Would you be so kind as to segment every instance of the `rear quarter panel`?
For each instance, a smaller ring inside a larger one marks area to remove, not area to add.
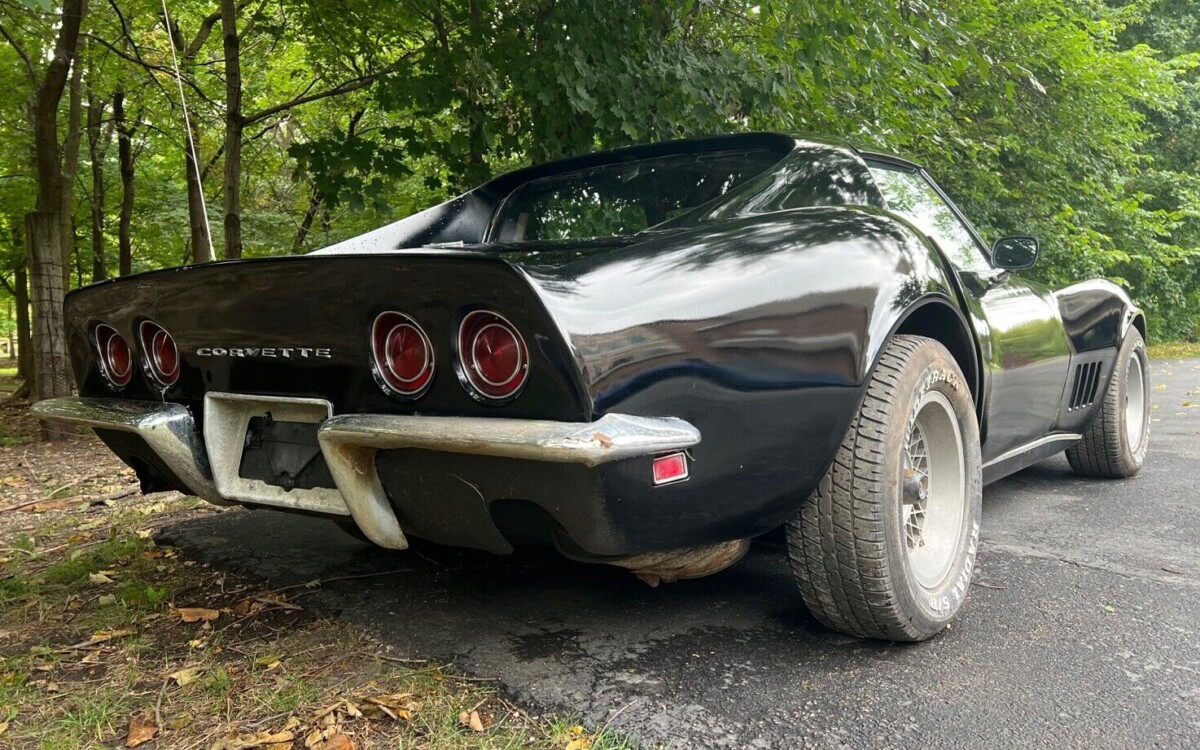
[[[1082,432],[1101,400],[1113,374],[1116,355],[1126,336],[1142,313],[1125,291],[1115,284],[1106,280],[1095,279],[1068,286],[1052,294],[1058,306],[1071,351],[1068,379],[1061,401],[1057,426],[1058,430]],[[1078,377],[1085,376],[1087,366],[1100,367],[1094,401],[1082,408],[1073,408],[1072,401],[1078,399],[1075,381]]]
[[[682,233],[660,236],[554,268],[526,267],[547,307],[570,343],[595,413],[614,412],[684,418],[702,432],[689,482],[657,489],[648,498],[655,512],[673,513],[709,530],[713,540],[764,532],[794,512],[824,474],[861,399],[863,386],[880,350],[906,311],[934,296],[953,304],[956,297],[943,260],[907,227],[881,211],[853,206],[790,210],[708,225]],[[646,476],[634,475],[612,479],[631,498],[646,496]]]

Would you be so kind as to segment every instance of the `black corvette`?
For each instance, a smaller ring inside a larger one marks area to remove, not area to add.
[[[981,486],[1065,449],[1075,471],[1092,477],[1130,477],[1145,459],[1149,415],[1144,316],[1120,288],[1100,280],[1050,291],[1015,274],[1035,262],[1039,246],[1032,237],[1003,237],[990,249],[923,169],[902,159],[778,134],[742,134],[620,149],[522,169],[399,222],[307,256],[252,259],[146,273],[77,290],[66,299],[67,334],[80,397],[37,403],[38,416],[86,425],[137,472],[145,491],[175,489],[218,502],[326,515],[381,546],[404,549],[409,536],[503,553],[522,543],[551,543],[569,558],[622,565],[653,581],[709,574],[737,561],[751,538],[784,526],[792,566],[805,603],[821,621],[844,632],[893,640],[922,640],[940,631],[959,609],[970,582],[978,540]]]

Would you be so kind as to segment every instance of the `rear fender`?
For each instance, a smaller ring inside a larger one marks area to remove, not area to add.
[[[694,460],[689,481],[653,490],[670,513],[702,513],[714,531],[712,541],[756,534],[780,523],[796,509],[825,473],[862,398],[865,384],[888,339],[913,312],[933,303],[955,311],[957,295],[943,258],[910,228],[885,212],[863,207],[835,206],[789,210],[705,225],[677,233],[649,234],[642,243],[592,254],[570,263],[526,270],[571,349],[594,412],[679,417],[698,427],[703,441],[690,451]],[[646,492],[644,475],[616,472],[612,480],[621,495]]]
[[[1120,347],[1128,330],[1140,321],[1144,330],[1144,315],[1125,291],[1108,280],[1094,279],[1072,285],[1054,293],[1073,354]]]

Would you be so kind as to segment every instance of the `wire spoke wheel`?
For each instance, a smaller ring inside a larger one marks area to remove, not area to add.
[[[842,632],[894,641],[922,641],[945,629],[963,604],[974,568],[981,510],[982,462],[974,400],[955,359],[941,343],[925,337],[901,334],[892,337],[876,365],[857,416],[850,424],[829,471],[787,526],[788,550],[793,572],[807,607],[819,621]]]
[[[956,558],[965,509],[967,487],[962,434],[952,404],[941,392],[931,390],[922,397],[907,437],[902,470],[902,522],[907,555],[913,575],[919,584],[928,589],[935,589],[946,579]]]

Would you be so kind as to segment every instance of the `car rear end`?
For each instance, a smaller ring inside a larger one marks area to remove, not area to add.
[[[700,441],[696,428],[666,415],[595,414],[573,353],[525,272],[491,253],[433,250],[249,260],[143,274],[73,292],[66,303],[68,345],[80,396],[37,404],[38,416],[94,427],[103,441],[136,470],[146,490],[175,488],[217,502],[276,508],[352,520],[378,545],[403,549],[410,534],[440,542],[502,552],[523,541],[551,542],[586,559],[622,555],[656,542],[615,521],[613,482],[634,471],[652,488],[657,458],[666,458],[663,483],[678,477],[680,452]]]

